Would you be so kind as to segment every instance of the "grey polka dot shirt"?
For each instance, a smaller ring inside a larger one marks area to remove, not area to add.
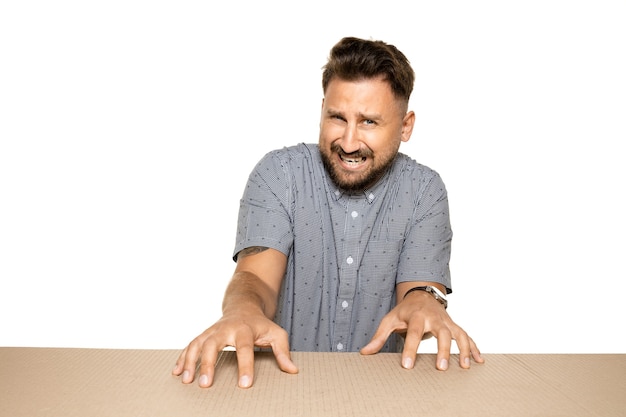
[[[287,271],[283,282],[275,321],[289,333],[291,351],[357,351],[369,342],[382,318],[395,304],[395,285],[400,281],[437,281],[451,291],[449,264],[452,232],[450,227],[446,189],[439,175],[429,168],[400,153],[389,171],[373,188],[352,195],[342,192],[328,179],[316,144],[300,144],[270,152],[261,159],[250,175],[241,201],[234,257],[242,249],[253,246],[271,247],[288,255]],[[398,351],[402,342],[392,335],[382,351]]]

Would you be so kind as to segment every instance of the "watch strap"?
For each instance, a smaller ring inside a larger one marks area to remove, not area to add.
[[[404,298],[410,293],[416,291],[424,291],[429,293],[439,302],[443,305],[446,310],[448,303],[444,295],[436,288],[432,286],[417,286],[410,289],[405,293]]]

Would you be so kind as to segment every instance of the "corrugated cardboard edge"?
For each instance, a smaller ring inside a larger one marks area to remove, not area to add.
[[[292,358],[301,370],[297,375],[280,372],[271,353],[257,353],[255,365],[256,378],[252,389],[237,388],[237,368],[235,352],[223,352],[219,358],[214,386],[208,389],[200,389],[196,383],[185,385],[170,372],[180,351],[170,350],[133,350],[22,348],[0,348],[0,417],[39,416],[186,416],[254,417],[307,416],[392,416],[405,415],[428,416],[582,416],[623,417],[626,409],[626,355],[486,355],[485,365],[474,364],[470,370],[460,369],[453,355],[449,371],[443,372],[434,369],[435,355],[419,355],[414,370],[400,368],[400,354],[363,356],[357,353],[312,353],[292,352]]]

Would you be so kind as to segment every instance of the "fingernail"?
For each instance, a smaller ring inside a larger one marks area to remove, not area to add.
[[[464,364],[469,367],[470,365],[470,358],[468,357],[467,356],[464,360]]]
[[[199,379],[199,385],[204,387],[208,386],[209,379],[207,375],[201,375]]]
[[[249,376],[245,375],[241,377],[239,381],[239,386],[243,388],[248,388],[251,384],[251,379]]]
[[[410,359],[412,358],[404,358],[402,362],[402,366],[406,369],[411,369],[413,364],[413,361]]]
[[[446,370],[448,367],[448,361],[446,359],[442,359],[440,362],[440,369],[442,370]]]
[[[184,382],[188,382],[189,376],[189,371],[187,370],[185,370],[182,375],[182,381]]]

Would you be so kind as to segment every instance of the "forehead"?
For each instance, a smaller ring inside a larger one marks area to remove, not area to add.
[[[365,79],[350,81],[334,78],[328,85],[324,96],[326,105],[340,109],[344,107],[350,108],[354,106],[369,107],[375,108],[379,111],[383,108],[394,106],[398,101],[394,95],[388,82],[381,78]]]

